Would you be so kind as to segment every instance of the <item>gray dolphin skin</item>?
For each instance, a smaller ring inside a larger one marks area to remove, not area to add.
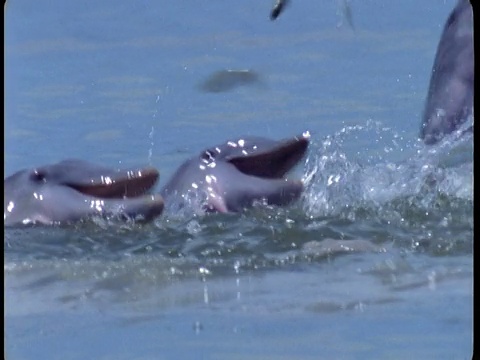
[[[439,141],[446,135],[458,129],[473,113],[474,52],[473,43],[473,15],[472,6],[468,0],[459,0],[446,22],[437,50],[432,70],[431,78],[423,115],[420,137],[427,144],[433,144]]]
[[[245,137],[214,146],[203,151],[198,155],[183,163],[168,182],[162,189],[161,193],[167,203],[172,196],[183,196],[190,191],[196,192],[201,191],[206,197],[207,203],[205,211],[222,212],[238,212],[253,205],[256,201],[261,201],[271,205],[286,205],[299,198],[303,189],[303,183],[299,180],[286,179],[285,175],[299,163],[306,153],[309,142],[309,133],[300,136],[277,141],[259,137]]]
[[[72,159],[62,161],[58,163],[19,171],[4,180],[4,226],[27,224],[58,224],[77,221],[92,216],[117,216],[121,218],[129,218],[138,221],[150,221],[163,212],[164,204],[161,195],[151,195],[146,193],[156,184],[159,177],[158,171],[152,167],[118,170],[93,164],[85,161]]]

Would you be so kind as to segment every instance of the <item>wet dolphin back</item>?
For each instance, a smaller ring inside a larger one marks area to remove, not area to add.
[[[473,17],[472,6],[468,0],[459,0],[446,22],[437,50],[432,70],[429,88],[424,111],[420,137],[428,144],[434,144],[444,136],[456,130],[473,112],[474,51],[473,46]]]

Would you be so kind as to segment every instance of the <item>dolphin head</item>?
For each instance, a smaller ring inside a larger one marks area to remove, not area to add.
[[[431,75],[430,82],[422,118],[422,123],[420,131],[420,137],[428,145],[435,144],[445,136],[460,129],[460,134],[471,132],[472,127],[465,130],[461,129],[462,125],[473,116],[474,68],[473,15],[472,6],[468,0],[460,0],[450,14],[445,24],[437,49]]]
[[[20,171],[4,179],[4,225],[39,223],[44,224],[50,224],[76,221],[89,216],[96,215],[109,216],[116,215],[148,221],[161,214],[163,210],[163,200],[160,195],[148,195],[147,193],[156,183],[159,177],[158,171],[152,167],[119,170],[108,168],[83,161],[71,159],[62,161],[58,163]]]
[[[237,212],[252,205],[257,201],[262,201],[272,205],[286,205],[299,198],[303,188],[303,183],[299,180],[286,179],[286,174],[296,166],[304,156],[307,150],[309,142],[309,133],[304,135],[278,141],[268,139],[260,137],[242,137],[207,149],[201,152],[199,156],[189,160],[182,165],[163,189],[161,193],[167,196],[173,192],[180,193],[186,191],[203,191],[207,197],[207,210],[222,212]]]

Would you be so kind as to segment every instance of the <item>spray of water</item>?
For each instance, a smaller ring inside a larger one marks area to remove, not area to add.
[[[304,207],[306,214],[311,217],[338,215],[350,209],[367,208],[379,209],[399,199],[416,199],[416,204],[427,210],[441,197],[448,197],[452,200],[456,199],[473,200],[472,155],[471,136],[464,136],[457,139],[447,138],[436,147],[426,147],[419,141],[405,142],[402,136],[391,129],[383,127],[378,123],[368,120],[365,125],[360,125],[345,127],[338,132],[314,143],[305,165],[304,180],[307,190],[305,194]],[[364,136],[376,140],[377,145],[360,153],[348,153],[348,145]],[[403,153],[407,156],[399,161],[390,159],[392,153],[399,154]]]

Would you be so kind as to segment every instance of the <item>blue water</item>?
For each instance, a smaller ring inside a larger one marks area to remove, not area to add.
[[[471,358],[473,343],[473,138],[449,137],[434,147],[425,147],[417,138],[435,50],[445,21],[456,1],[350,1],[354,27],[345,22],[341,1],[293,0],[275,22],[269,20],[272,1],[100,1],[8,1],[5,7],[5,173],[73,157],[113,166],[150,164],[160,169],[162,185],[185,159],[210,146],[242,134],[281,138],[311,132],[310,152],[295,173],[305,179],[306,192],[300,201],[287,209],[257,208],[240,215],[207,215],[167,213],[150,225],[98,223],[73,227],[6,229],[4,238],[5,314],[6,359],[176,359],[180,358],[317,359],[411,358],[454,359]],[[200,85],[218,70],[249,70],[258,74],[258,82],[216,94],[203,91]]]

